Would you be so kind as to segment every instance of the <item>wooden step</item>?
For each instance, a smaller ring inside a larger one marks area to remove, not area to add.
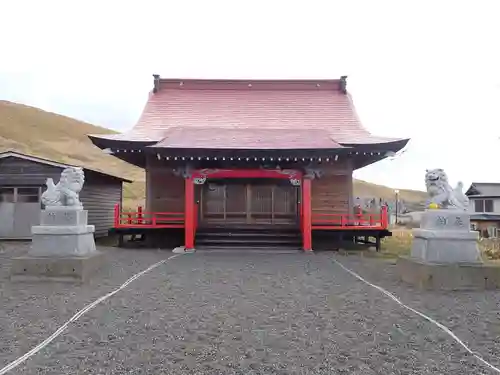
[[[195,235],[200,238],[208,238],[208,237],[212,238],[235,237],[250,238],[254,237],[267,238],[299,238],[300,236],[296,233],[290,232],[292,233],[265,233],[243,232],[199,232]]]
[[[198,239],[195,243],[204,244],[250,244],[254,245],[263,244],[275,244],[279,245],[284,244],[301,244],[300,240],[296,239],[288,240],[277,239],[261,238],[256,238],[249,240],[245,239],[231,238],[227,238],[221,237],[223,238],[208,238]]]
[[[211,252],[234,253],[240,252],[251,253],[256,253],[271,254],[269,253],[278,254],[294,254],[299,253],[303,251],[300,247],[253,247],[243,246],[239,247],[219,246],[210,246],[205,245],[201,246],[197,246],[196,250]]]
[[[207,230],[197,231],[195,239],[195,244],[196,248],[205,247],[222,248],[256,248],[260,249],[265,248],[275,248],[300,249],[302,241],[300,234],[297,230],[289,230],[285,231],[279,230],[261,232],[260,230],[250,229],[246,228],[242,229],[225,228],[225,230],[221,229],[217,230]]]

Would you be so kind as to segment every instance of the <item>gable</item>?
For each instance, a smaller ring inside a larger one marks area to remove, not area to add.
[[[472,183],[468,190],[464,193],[468,196],[473,196],[496,197],[500,197],[500,183]]]

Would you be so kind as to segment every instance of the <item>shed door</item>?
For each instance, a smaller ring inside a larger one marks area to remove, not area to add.
[[[18,238],[27,237],[31,237],[31,227],[35,225],[39,225],[40,221],[41,204],[40,203],[40,187],[18,187],[16,193],[16,200],[14,216],[14,231],[13,236]]]
[[[40,187],[0,187],[0,237],[9,238],[31,238],[31,226],[39,224],[41,207],[40,200]]]
[[[10,237],[13,232],[14,224],[15,198],[15,188],[7,187],[0,187],[0,237]]]
[[[13,232],[13,225],[15,205],[14,200],[14,188],[6,188],[0,187],[0,237],[9,237]]]

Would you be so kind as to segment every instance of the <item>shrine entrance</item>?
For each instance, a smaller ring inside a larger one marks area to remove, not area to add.
[[[202,186],[200,201],[200,225],[216,225],[299,225],[299,187],[291,185],[287,179],[221,179],[208,181]]]

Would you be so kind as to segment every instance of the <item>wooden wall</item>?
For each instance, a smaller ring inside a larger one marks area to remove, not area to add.
[[[172,169],[168,167],[160,165],[153,160],[149,158],[146,169],[146,210],[149,212],[184,212],[184,178],[180,176],[175,176]]]
[[[323,176],[312,181],[312,205],[313,213],[352,213],[353,207],[353,194],[352,167],[347,163],[339,163],[325,169]],[[146,210],[159,212],[184,212],[184,179],[179,176],[175,176],[171,167],[163,166],[155,159],[152,158],[148,160],[146,170]],[[199,195],[198,190],[194,194]]]
[[[352,170],[349,164],[341,164],[337,165],[324,170],[324,175],[312,181],[312,209],[313,213],[352,213],[353,207],[353,193]]]
[[[94,236],[99,237],[106,236],[109,229],[113,227],[114,213],[114,205],[122,202],[122,181],[116,178],[85,170],[85,185],[80,193],[80,197],[85,209],[88,210],[88,223],[95,226],[96,231]],[[41,186],[45,191],[45,183],[47,178],[52,177],[57,185],[63,168],[14,157],[8,157],[4,159],[0,159],[0,186]]]
[[[58,167],[52,166],[14,157],[7,157],[0,160],[0,185],[34,186],[40,186],[45,185],[46,179],[50,177],[54,179],[56,184],[59,179],[62,169]]]
[[[108,235],[108,230],[114,226],[114,207],[117,203],[121,204],[122,200],[122,182],[115,179],[109,179],[104,176],[96,176],[86,172],[86,182],[80,194],[80,198],[85,209],[88,210],[88,223],[95,226],[95,237],[103,237]]]

